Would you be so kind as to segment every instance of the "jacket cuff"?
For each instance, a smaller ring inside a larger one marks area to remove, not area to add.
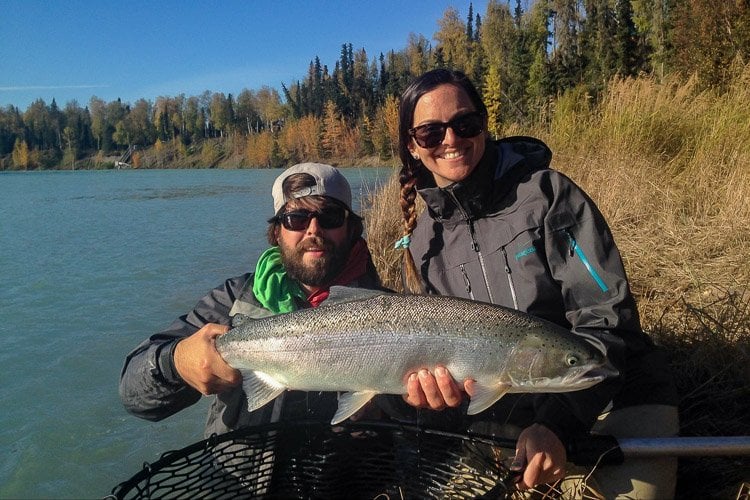
[[[157,355],[158,374],[165,382],[174,386],[181,385],[185,385],[184,381],[179,375],[175,367],[174,360],[174,353],[178,342],[183,339],[179,338],[165,343],[160,346]]]

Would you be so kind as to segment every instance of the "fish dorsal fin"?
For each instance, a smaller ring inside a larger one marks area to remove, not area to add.
[[[467,410],[467,414],[472,415],[482,412],[491,406],[509,392],[512,386],[509,384],[505,384],[501,383],[493,386],[480,385],[478,382],[474,387],[474,393],[470,399],[470,403]]]
[[[231,328],[236,328],[240,326],[253,320],[253,318],[244,314],[237,314],[232,317],[231,324]]]
[[[377,290],[340,286],[332,286],[329,290],[329,295],[322,305],[329,305],[346,303],[374,298],[374,297],[388,294],[388,292]]]
[[[331,422],[332,425],[337,424],[348,418],[355,413],[372,399],[378,393],[374,391],[359,391],[357,392],[349,392],[338,395],[338,408]]]
[[[251,370],[241,370],[243,381],[243,389],[246,395],[248,403],[248,411],[251,412],[260,408],[278,396],[286,390],[286,387],[265,373]]]

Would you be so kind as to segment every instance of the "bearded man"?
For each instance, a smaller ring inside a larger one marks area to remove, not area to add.
[[[339,285],[376,289],[380,287],[380,282],[364,239],[362,219],[351,210],[351,189],[345,177],[333,166],[314,163],[302,163],[285,170],[274,182],[272,192],[275,215],[269,221],[267,236],[271,247],[260,256],[254,272],[231,278],[201,299],[192,311],[176,320],[165,330],[151,336],[128,355],[120,378],[120,397],[126,409],[138,417],[155,421],[163,419],[195,403],[204,395],[216,395],[210,409],[205,431],[206,437],[251,425],[300,418],[330,421],[337,407],[335,393],[286,392],[267,405],[253,412],[248,412],[240,372],[226,364],[215,347],[215,339],[228,331],[235,314],[258,318],[320,305],[327,297],[330,286]]]

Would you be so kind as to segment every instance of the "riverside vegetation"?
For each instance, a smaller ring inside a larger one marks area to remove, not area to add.
[[[553,167],[573,178],[592,196],[609,222],[623,256],[645,329],[670,352],[680,394],[681,436],[750,436],[750,230],[750,65],[740,68],[725,92],[700,89],[695,80],[641,78],[612,80],[597,105],[584,93],[570,92],[549,108],[547,121],[526,128],[510,127],[504,135],[533,135],[546,141],[553,151]],[[750,458],[681,458],[677,498],[750,498]],[[369,244],[377,266],[387,286],[400,289],[400,253],[392,245],[401,235],[397,172],[382,190],[370,193],[365,213]]]
[[[24,112],[12,104],[0,109],[0,170],[24,170],[112,168],[126,150],[124,161],[136,168],[215,167],[280,167],[306,160],[358,165],[365,156],[372,161],[392,161],[397,144],[397,100],[411,78],[438,66],[461,70],[477,85],[488,108],[488,130],[497,136],[511,123],[533,124],[549,104],[573,89],[582,88],[596,100],[611,77],[635,77],[641,74],[697,74],[704,87],[724,87],[731,76],[731,61],[750,60],[750,0],[721,1],[709,0],[488,0],[484,14],[475,13],[470,1],[466,17],[451,6],[446,9],[431,40],[420,34],[410,33],[405,48],[375,55],[349,43],[342,44],[339,59],[327,66],[317,56],[311,61],[303,79],[281,84],[282,93],[266,85],[257,90],[242,89],[237,95],[207,91],[199,95],[158,96],[153,102],[144,98],[131,103],[118,100],[107,102],[94,95],[84,106],[73,100],[60,107],[53,97],[51,104],[37,98]]]

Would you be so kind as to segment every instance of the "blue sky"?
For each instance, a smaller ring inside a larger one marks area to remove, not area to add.
[[[420,34],[431,40],[445,9],[452,6],[466,19],[471,1],[475,12],[484,15],[488,0],[324,0],[202,1],[159,1],[117,2],[106,0],[0,0],[0,106],[15,105],[23,111],[36,99],[43,98],[48,105],[54,97],[60,108],[73,99],[85,107],[93,95],[109,102],[118,98],[131,103],[142,97],[153,101],[157,96],[198,95],[205,90],[236,94],[245,88],[256,90],[266,85],[280,90],[282,85],[304,78],[310,61],[316,56],[332,71],[343,43],[352,43],[354,50],[365,48],[371,60],[382,52],[405,49],[410,32]]]

